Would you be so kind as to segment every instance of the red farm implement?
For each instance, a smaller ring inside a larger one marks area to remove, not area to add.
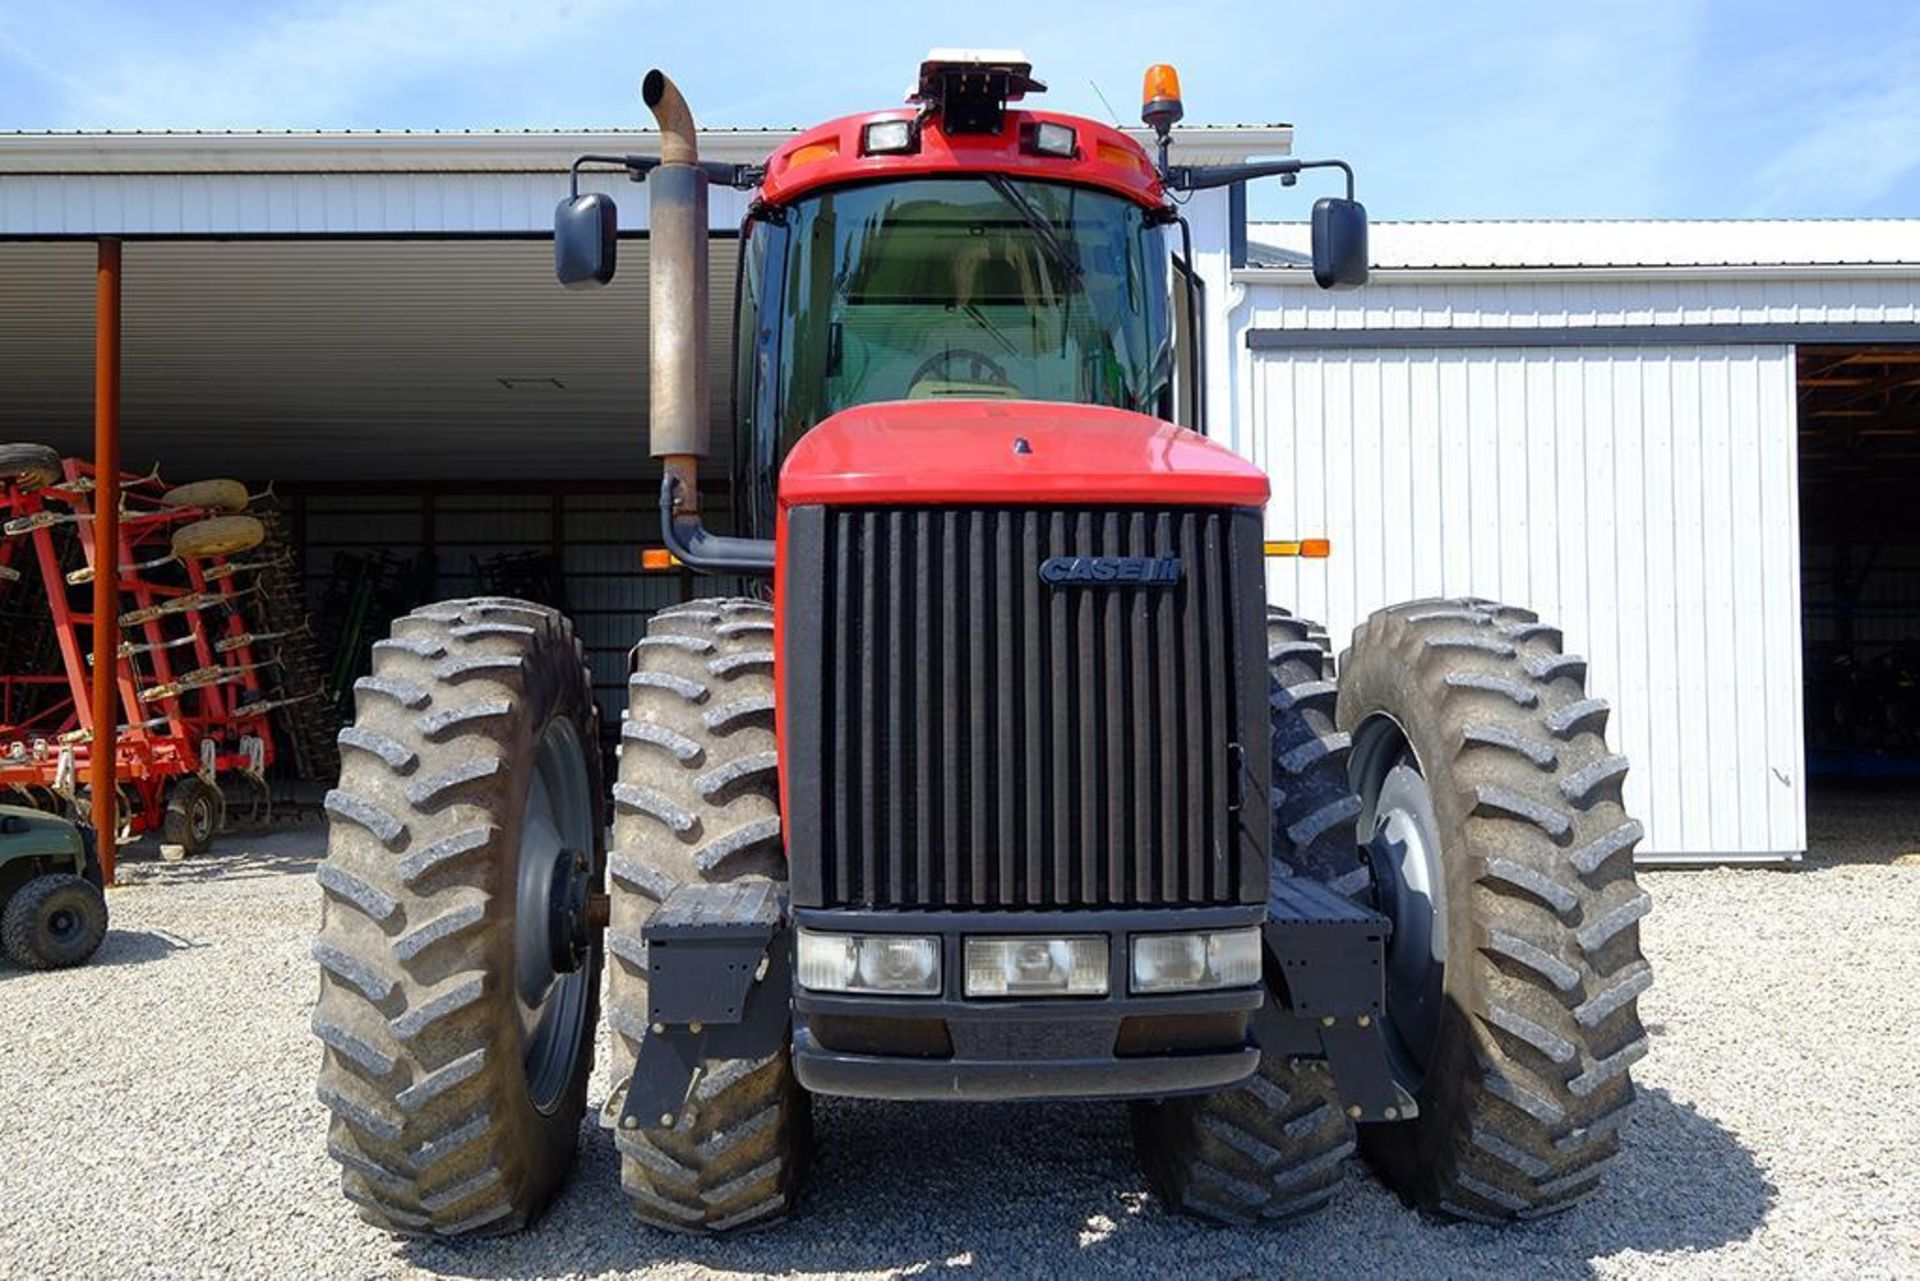
[[[9,789],[34,805],[89,821],[86,785],[90,760],[104,738],[114,744],[118,826],[126,837],[161,831],[167,855],[204,851],[225,820],[227,787],[267,805],[266,771],[276,754],[269,714],[301,697],[286,690],[274,641],[287,633],[268,623],[263,581],[285,566],[266,547],[263,523],[241,513],[249,498],[238,481],[209,481],[168,489],[155,475],[122,477],[119,531],[118,722],[107,736],[96,726],[90,695],[95,563],[92,533],[95,474],[92,464],[38,446],[0,445],[0,794]]]

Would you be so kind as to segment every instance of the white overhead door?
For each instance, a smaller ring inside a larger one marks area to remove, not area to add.
[[[1478,595],[1532,608],[1564,629],[1568,648],[1590,659],[1590,686],[1614,706],[1610,738],[1633,761],[1626,800],[1648,826],[1641,859],[1784,858],[1805,850],[1794,371],[1788,345],[1361,349],[1253,352],[1238,445],[1274,478],[1267,528],[1271,537],[1329,536],[1332,559],[1270,561],[1272,600],[1326,621],[1339,645],[1371,608],[1424,595]]]

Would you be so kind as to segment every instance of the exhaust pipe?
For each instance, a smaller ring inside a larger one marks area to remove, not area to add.
[[[650,203],[649,261],[650,281],[650,443],[651,455],[661,460],[674,489],[672,504],[675,514],[692,515],[698,511],[697,464],[710,453],[707,339],[710,318],[708,180],[699,163],[695,121],[681,93],[663,71],[649,70],[642,83],[642,100],[656,118],[661,135],[661,163],[647,178]]]
[[[661,461],[665,472],[661,497],[663,542],[673,555],[690,568],[720,573],[771,574],[774,563],[773,541],[713,535],[699,517],[698,465],[710,452],[710,409],[707,346],[710,314],[708,176],[699,161],[695,120],[681,93],[663,71],[650,70],[642,81],[642,99],[656,119],[661,136],[660,164],[646,176],[650,203],[650,453]]]

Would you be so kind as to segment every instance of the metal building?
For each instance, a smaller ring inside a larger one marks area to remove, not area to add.
[[[1648,821],[1643,860],[1788,859],[1805,851],[1810,734],[1836,711],[1810,687],[1802,652],[1847,663],[1862,659],[1861,613],[1896,650],[1920,639],[1920,522],[1911,507],[1920,449],[1920,222],[1376,224],[1373,282],[1354,293],[1322,294],[1301,265],[1305,236],[1297,226],[1256,226],[1234,275],[1235,444],[1273,474],[1275,536],[1330,535],[1331,560],[1282,562],[1273,591],[1343,635],[1377,603],[1425,595],[1475,595],[1528,604],[1561,627],[1614,707],[1614,743],[1633,760],[1627,803]],[[1881,749],[1920,749],[1920,741],[1844,742],[1829,764],[1859,769]],[[1865,557],[1880,560],[1880,599],[1863,604],[1858,572]]]
[[[1808,747],[1865,768],[1893,751],[1846,752],[1871,686],[1803,702],[1807,653],[1882,661],[1920,644],[1920,538],[1905,504],[1919,475],[1920,223],[1376,224],[1374,284],[1352,294],[1320,294],[1302,269],[1303,227],[1245,225],[1241,192],[1197,192],[1187,206],[1204,306],[1210,426],[1273,474],[1272,536],[1330,535],[1331,560],[1273,562],[1273,595],[1345,634],[1369,607],[1416,594],[1474,593],[1528,602],[1562,625],[1615,706],[1615,738],[1634,759],[1629,801],[1649,821],[1648,858],[1779,858],[1804,850]],[[647,611],[694,589],[689,579],[640,573],[659,476],[638,445],[646,404],[645,200],[624,188],[621,277],[598,295],[569,295],[551,282],[550,217],[575,154],[650,149],[649,134],[0,134],[0,435],[84,452],[90,435],[93,241],[125,239],[125,464],[282,482],[317,594],[336,555],[393,554],[425,566],[425,593],[471,591],[482,563],[529,550],[550,556],[589,645],[609,713],[617,711],[627,650]],[[1200,163],[1286,154],[1286,127],[1176,130],[1180,159]],[[741,196],[714,193],[714,296],[731,299]],[[730,378],[715,370],[713,490],[704,505],[725,511]],[[705,134],[708,157],[752,163],[787,135],[749,129]],[[730,307],[714,307],[715,364],[730,362]]]

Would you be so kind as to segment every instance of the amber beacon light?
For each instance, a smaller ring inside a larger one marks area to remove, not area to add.
[[[1142,118],[1144,123],[1160,132],[1180,120],[1184,114],[1177,70],[1169,64],[1155,64],[1147,69],[1144,79],[1142,99]]]

